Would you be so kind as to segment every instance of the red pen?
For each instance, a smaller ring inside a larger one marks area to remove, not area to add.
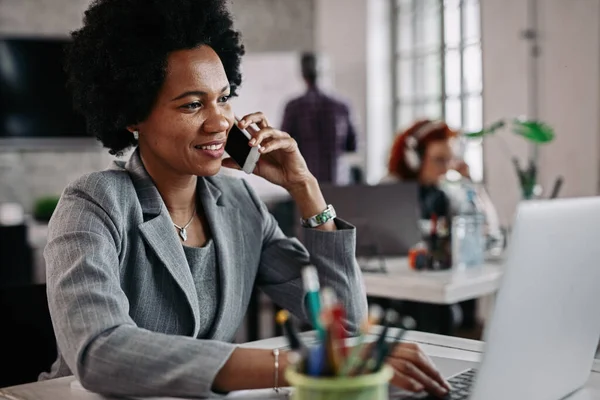
[[[345,343],[346,335],[343,323],[345,316],[345,311],[337,298],[332,288],[324,288],[322,291],[323,317],[325,319],[324,324],[328,326],[328,352],[330,355],[333,372],[336,375],[340,373],[341,368],[344,364],[347,356],[347,348]]]

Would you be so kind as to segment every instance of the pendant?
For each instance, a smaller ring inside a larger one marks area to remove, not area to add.
[[[187,239],[187,233],[185,228],[183,228],[179,230],[179,234],[183,241],[186,241]]]

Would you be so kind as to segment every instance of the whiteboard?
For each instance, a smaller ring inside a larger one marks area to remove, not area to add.
[[[301,95],[307,90],[301,75],[300,60],[301,54],[297,52],[265,52],[263,53],[248,53],[242,59],[242,85],[238,91],[239,97],[232,99],[232,106],[238,118],[253,112],[262,111],[267,117],[272,127],[280,127],[286,103],[290,100]],[[331,75],[327,56],[319,55],[319,62],[320,86],[326,89],[331,87]]]
[[[280,128],[285,105],[288,101],[302,94],[304,90],[304,84],[302,80],[299,64],[299,54],[295,52],[274,52],[272,53],[251,53],[244,56],[242,60],[242,85],[238,91],[239,97],[232,99],[232,107],[238,117],[254,112],[261,111],[266,115],[271,125]]]

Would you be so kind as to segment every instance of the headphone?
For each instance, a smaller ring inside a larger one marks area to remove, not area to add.
[[[421,166],[421,158],[417,150],[419,143],[419,141],[434,131],[444,127],[445,123],[442,121],[428,121],[421,126],[414,134],[408,135],[405,139],[405,148],[404,159],[406,164],[412,171],[417,172]]]

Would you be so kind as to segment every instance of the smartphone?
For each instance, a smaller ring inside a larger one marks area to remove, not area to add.
[[[241,129],[237,126],[238,120],[236,119],[234,124],[229,133],[225,147],[225,150],[228,154],[240,167],[245,173],[250,174],[253,172],[259,159],[260,155],[258,147],[252,147],[248,144],[252,137],[245,129]]]

